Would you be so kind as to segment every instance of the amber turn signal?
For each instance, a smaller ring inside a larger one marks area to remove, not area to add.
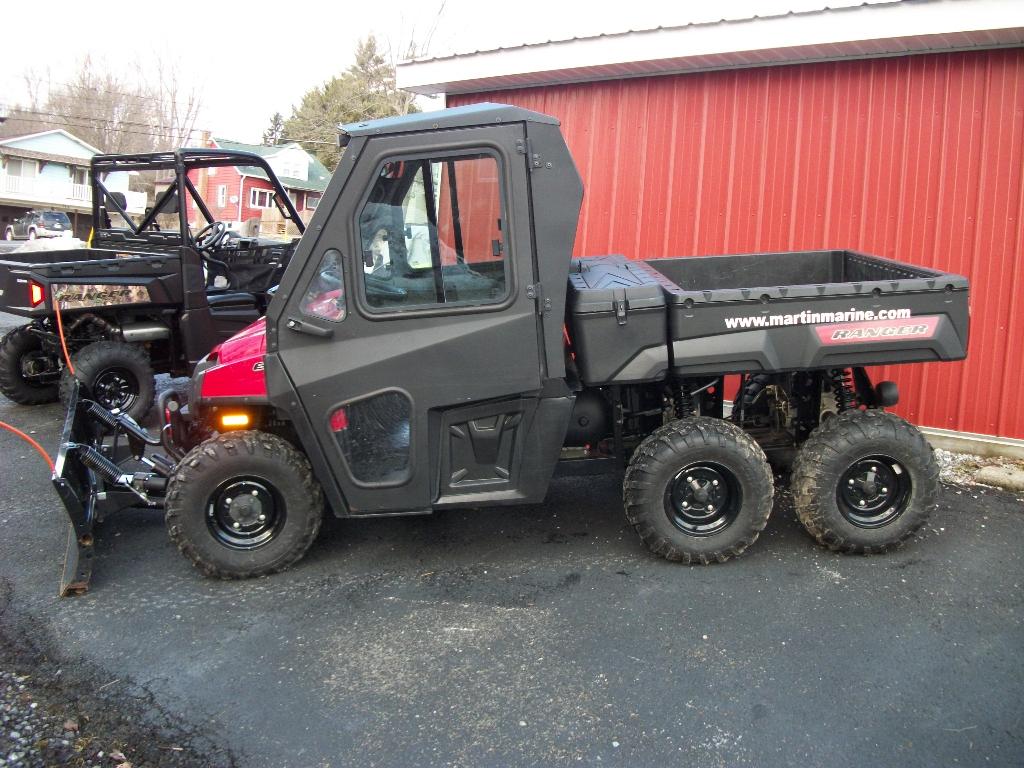
[[[250,416],[246,413],[225,413],[219,416],[219,421],[222,428],[227,429],[234,429],[247,427],[250,423]]]

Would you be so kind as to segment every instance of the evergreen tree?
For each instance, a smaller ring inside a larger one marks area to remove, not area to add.
[[[337,145],[337,128],[339,124],[404,114],[417,111],[412,95],[396,89],[394,67],[383,54],[376,39],[372,35],[359,42],[355,56],[355,62],[344,72],[307,92],[284,125],[284,139],[308,143],[306,148],[313,153],[332,171],[340,161],[340,151]]]
[[[271,119],[270,125],[266,131],[264,131],[262,138],[262,143],[267,146],[276,146],[281,142],[285,129],[285,121],[280,112],[275,112]]]

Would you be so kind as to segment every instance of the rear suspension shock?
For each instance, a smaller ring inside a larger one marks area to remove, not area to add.
[[[829,373],[832,385],[837,411],[840,413],[857,407],[859,403],[854,389],[852,383],[853,378],[851,372],[847,369],[832,369]]]
[[[694,415],[696,411],[694,400],[686,381],[681,381],[675,383],[676,393],[676,419],[686,418]]]

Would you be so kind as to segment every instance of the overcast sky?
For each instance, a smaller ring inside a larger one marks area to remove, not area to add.
[[[350,66],[356,42],[371,32],[398,48],[412,37],[422,42],[432,28],[431,55],[677,23],[749,7],[816,5],[820,0],[722,0],[712,4],[697,0],[634,0],[626,5],[619,0],[523,0],[503,5],[480,0],[372,0],[368,2],[223,2],[219,0],[172,0],[168,2],[49,0],[37,10],[27,6],[16,14],[38,24],[6,23],[0,50],[0,106],[25,101],[24,71],[48,72],[55,84],[69,79],[81,59],[87,54],[130,79],[159,57],[176,64],[182,83],[201,90],[203,103],[199,126],[224,138],[257,142],[275,110],[287,117],[305,92]]]

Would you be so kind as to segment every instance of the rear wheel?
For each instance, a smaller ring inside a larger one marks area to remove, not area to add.
[[[74,375],[66,367],[60,379],[60,395],[62,402],[68,402],[75,378],[79,380],[88,392],[87,396],[109,410],[119,410],[140,421],[148,411],[153,401],[155,391],[154,376],[147,353],[137,345],[112,341],[99,341],[88,345],[71,357]]]
[[[168,485],[165,508],[169,537],[200,571],[209,576],[227,579],[247,578],[280,571],[300,560],[317,536],[323,515],[322,492],[305,457],[284,439],[258,431],[226,433],[206,441],[185,456]]]
[[[5,231],[5,239],[8,241],[13,241],[14,238],[13,229],[9,227]]]
[[[31,240],[35,240],[37,236],[36,230],[31,228],[28,232],[28,239]]]
[[[924,524],[935,505],[939,472],[931,447],[919,430],[901,418],[879,410],[841,412],[815,430],[801,448],[794,462],[791,481],[797,515],[808,532],[823,545],[835,551],[858,553],[882,552],[898,547]]]
[[[624,479],[624,499],[627,518],[650,550],[670,560],[705,564],[725,561],[744,552],[756,539],[765,526],[771,511],[773,496],[773,479],[763,452],[753,439],[735,425],[718,419],[694,417],[673,422],[658,429],[642,442],[631,459]]]
[[[30,326],[23,326],[8,332],[0,342],[0,389],[10,400],[23,405],[35,405],[57,401],[59,372],[57,360],[44,350],[40,338],[30,331]]]

